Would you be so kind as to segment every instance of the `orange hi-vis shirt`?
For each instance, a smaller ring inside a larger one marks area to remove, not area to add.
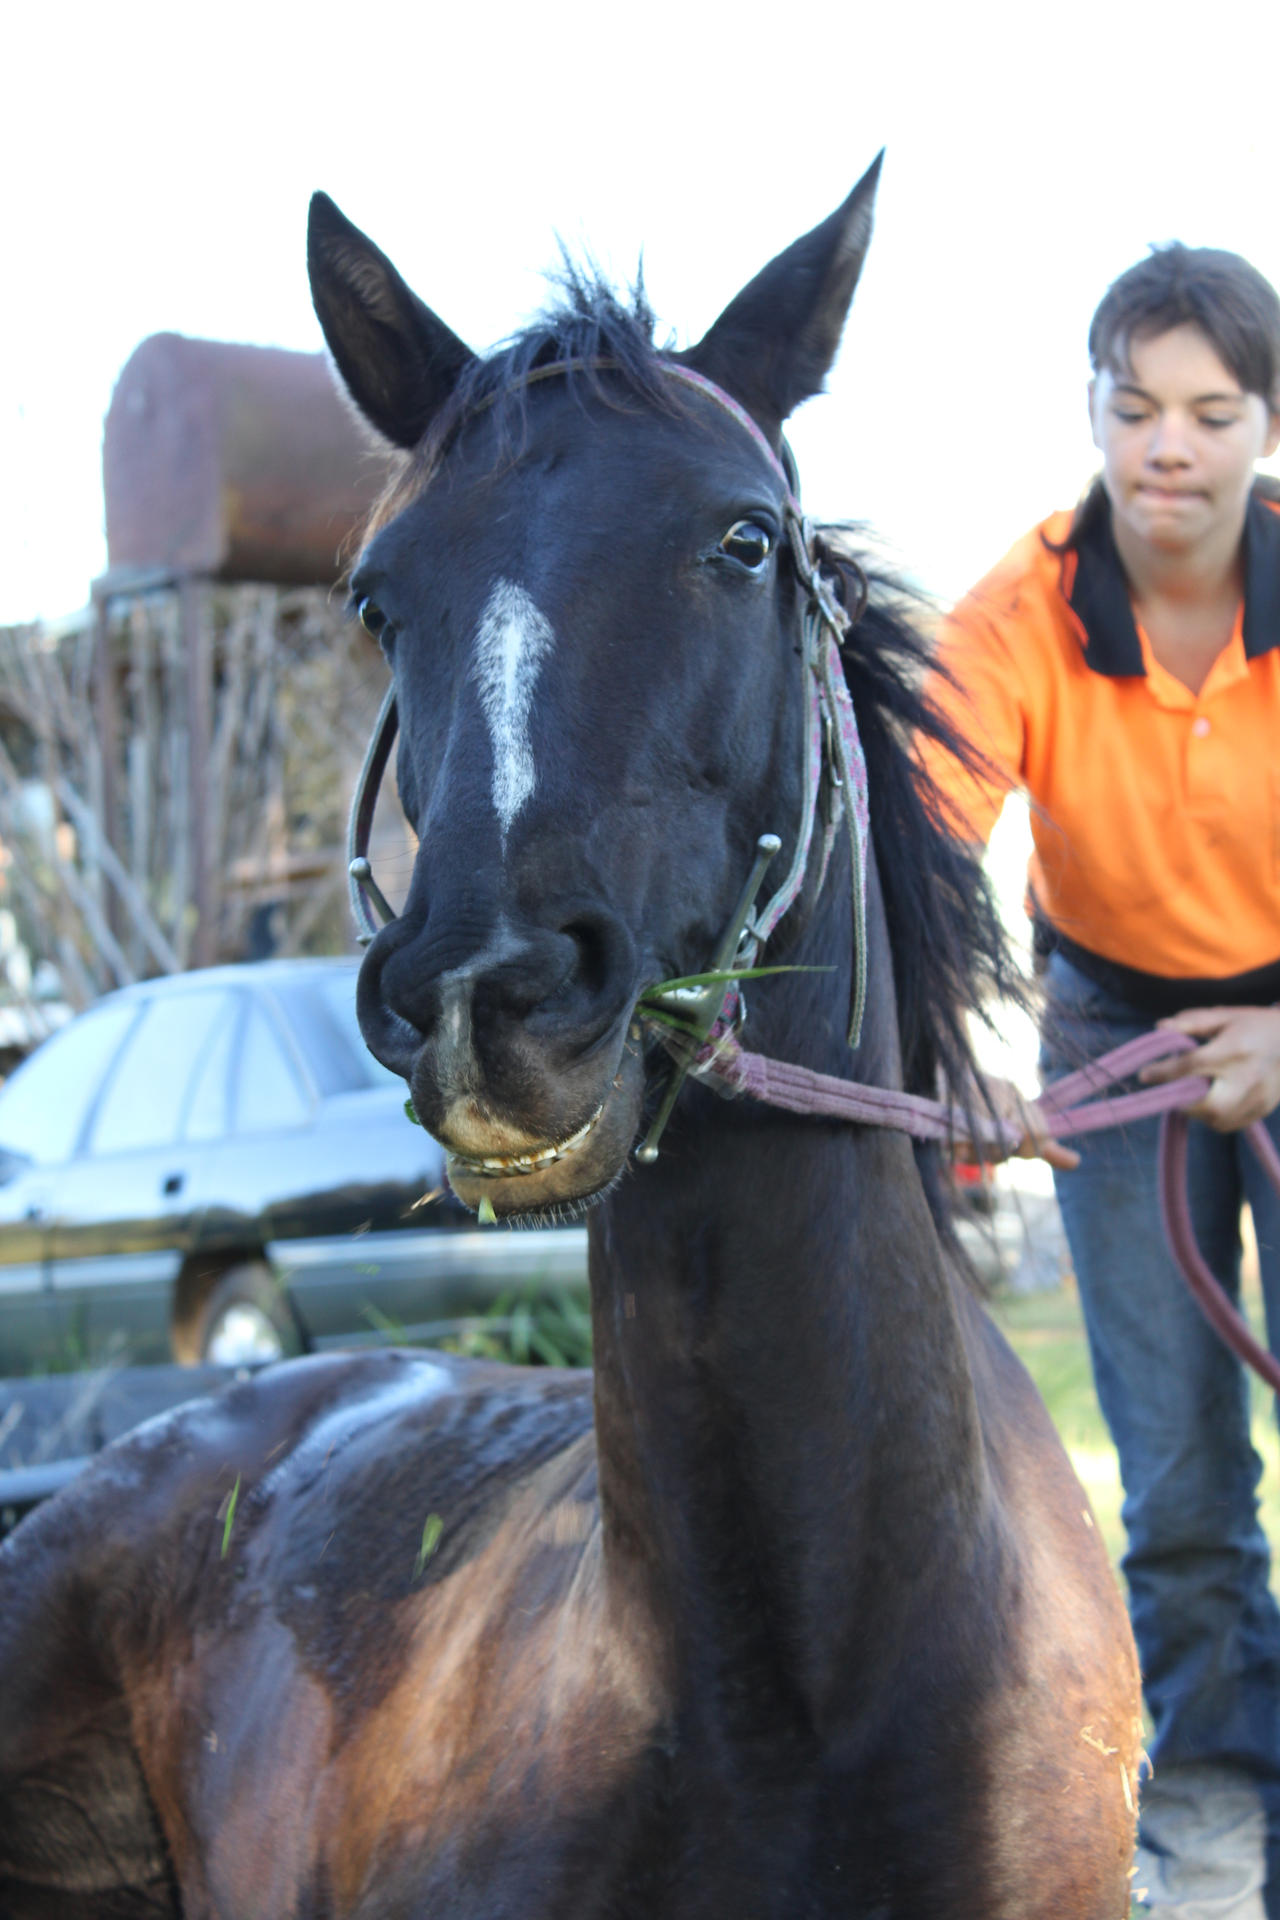
[[[1058,513],[1023,538],[942,624],[937,652],[956,684],[935,676],[930,690],[953,724],[991,764],[992,778],[974,780],[950,754],[928,742],[924,757],[966,837],[986,843],[1008,789],[1023,788],[1029,797],[1034,848],[1028,883],[1034,904],[1071,958],[1074,949],[1157,980],[1259,987],[1258,998],[1278,997],[1270,970],[1280,967],[1280,508],[1255,491],[1245,528],[1245,596],[1231,639],[1196,695],[1157,662],[1135,618],[1107,515],[1069,553],[1059,553],[1073,516]]]

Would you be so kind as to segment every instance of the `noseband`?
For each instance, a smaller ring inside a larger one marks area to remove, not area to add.
[[[677,1064],[654,1123],[637,1156],[646,1162],[657,1158],[657,1143],[684,1079],[714,1029],[730,1031],[741,1022],[741,992],[729,975],[755,965],[765,944],[802,890],[820,817],[823,824],[818,886],[822,886],[842,820],[848,829],[854,933],[853,977],[848,1035],[851,1048],[859,1043],[867,990],[866,885],[869,808],[865,760],[839,651],[842,638],[866,608],[865,584],[858,606],[847,610],[822,572],[814,531],[801,506],[794,463],[784,441],[781,459],[753,418],[732,396],[694,370],[666,361],[663,375],[704,396],[739,424],[768,462],[782,484],[785,533],[803,600],[800,654],[806,713],[802,751],[802,811],[790,869],[774,893],[758,908],[755,902],[767,868],[783,843],[776,833],[761,834],[752,866],[732,917],[714,951],[708,984],[673,989],[668,1010],[678,1015],[682,1033],[665,1037]],[[348,827],[349,894],[360,944],[368,945],[382,922],[397,918],[373,877],[368,852],[376,799],[398,729],[394,683],[385,695],[356,786]],[[523,384],[576,371],[613,371],[617,362],[602,358],[534,369]],[[661,992],[646,996],[647,1005],[664,1005]]]

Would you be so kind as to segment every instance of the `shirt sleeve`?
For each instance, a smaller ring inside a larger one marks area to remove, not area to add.
[[[953,730],[972,748],[980,764],[973,772],[936,740],[921,739],[920,750],[925,769],[939,791],[956,832],[963,838],[986,845],[1008,793],[1023,783],[1026,740],[1026,702],[1015,649],[1000,625],[972,593],[941,623],[935,657],[939,668],[930,675],[925,692]]]

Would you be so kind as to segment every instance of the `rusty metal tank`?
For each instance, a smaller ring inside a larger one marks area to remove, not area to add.
[[[142,341],[119,375],[104,427],[103,460],[109,580],[141,572],[196,573],[224,580],[326,585],[336,579],[350,555],[351,538],[387,476],[387,461],[339,397],[324,356],[160,334]]]

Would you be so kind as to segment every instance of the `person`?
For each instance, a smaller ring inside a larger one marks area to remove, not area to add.
[[[1148,1082],[1203,1074],[1211,1089],[1191,1110],[1190,1201],[1200,1243],[1223,1286],[1239,1297],[1242,1200],[1252,1210],[1271,1349],[1280,1349],[1280,1204],[1238,1130],[1262,1117],[1280,1145],[1280,491],[1254,469],[1280,445],[1280,298],[1254,267],[1232,253],[1170,245],[1155,250],[1111,285],[1091,322],[1089,410],[1103,469],[1074,513],[1057,513],[1030,531],[941,624],[935,698],[987,762],[977,773],[926,747],[959,832],[986,841],[1008,788],[1029,795],[1034,846],[1028,894],[1043,971],[1042,1070],[1049,1079],[1159,1024],[1191,1036],[1195,1049],[1145,1071]],[[1271,1593],[1244,1370],[1201,1316],[1165,1247],[1158,1211],[1155,1121],[1090,1136],[1080,1152],[1048,1149],[1083,1308],[1099,1399],[1120,1457],[1127,1542],[1124,1566],[1153,1732],[1140,1812],[1135,1902],[1169,1920],[1280,1920],[1280,1614]]]

